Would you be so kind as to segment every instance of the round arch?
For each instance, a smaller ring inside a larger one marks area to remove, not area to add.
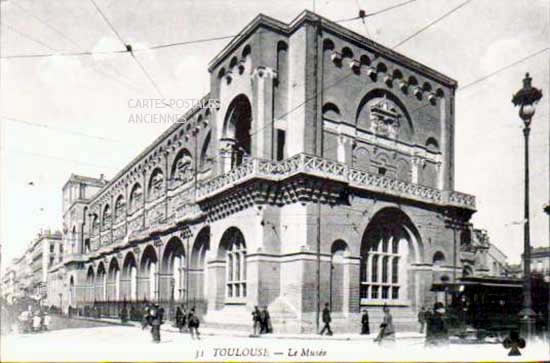
[[[359,99],[357,103],[355,118],[355,123],[357,127],[369,129],[376,129],[376,133],[382,133],[390,135],[395,134],[395,136],[402,140],[413,141],[415,131],[412,119],[407,108],[400,98],[390,91],[383,89],[375,89],[368,92]],[[374,123],[373,120],[379,120],[377,110],[379,108],[384,114],[384,122]]]
[[[142,279],[146,281],[147,288],[144,292],[144,298],[155,299],[158,289],[158,258],[155,250],[152,245],[148,245],[144,250],[142,254],[140,266],[140,274]]]
[[[164,178],[164,174],[161,168],[157,166],[152,172],[149,179],[148,189],[148,200],[152,200],[156,198],[161,196],[163,191]]]
[[[223,134],[225,139],[231,140],[232,144],[232,151],[231,166],[234,167],[238,166],[243,163],[244,158],[251,155],[252,145],[251,129],[252,123],[252,109],[250,100],[246,95],[240,94],[231,101],[225,115],[223,130]]]
[[[138,271],[136,259],[134,253],[130,251],[126,254],[123,262],[122,275],[125,281],[129,282],[129,286],[126,289],[129,299],[134,301],[138,299],[137,293]]]
[[[440,251],[436,251],[433,256],[432,261],[433,266],[438,268],[444,265],[446,261],[445,255]]]
[[[104,262],[100,262],[97,269],[96,288],[96,296],[95,296],[97,300],[102,301],[107,300],[107,276]]]
[[[169,276],[173,283],[170,282],[171,289],[169,298],[178,301],[184,297],[186,288],[185,280],[186,260],[186,252],[183,243],[180,238],[173,236],[168,242],[164,248],[161,265],[161,271],[163,276]]]
[[[246,281],[247,277],[247,271],[246,257],[247,255],[245,237],[239,229],[235,227],[230,227],[223,233],[218,250],[218,258],[225,260],[225,283],[226,299],[235,300],[246,298],[247,294],[247,285]]]
[[[132,213],[135,209],[139,208],[142,202],[143,194],[143,189],[140,183],[136,182],[132,187],[130,195],[129,204],[129,208]]]
[[[423,250],[420,235],[411,220],[401,209],[393,207],[386,207],[378,211],[371,219],[366,228],[362,238],[360,250],[361,259],[360,272],[360,295],[362,304],[373,302],[408,304],[415,300],[415,289],[409,282],[410,278],[408,267],[423,260]]]
[[[176,155],[172,164],[170,178],[174,183],[178,185],[187,183],[188,181],[192,180],[193,176],[193,160],[190,152],[186,148],[182,148]]]
[[[108,281],[111,287],[111,291],[109,293],[109,299],[120,300],[120,286],[121,274],[119,265],[118,261],[116,257],[112,257],[108,269]]]
[[[94,293],[95,286],[94,288],[95,280],[95,274],[94,269],[92,265],[91,264],[88,268],[86,278],[87,291],[86,298],[87,301],[93,301],[95,296]]]
[[[195,286],[202,286],[202,288],[198,289],[194,292],[197,298],[202,299],[206,298],[208,294],[208,268],[207,264],[210,250],[210,227],[206,226],[201,229],[196,238],[193,245],[190,257],[190,268],[193,270],[196,281]]]

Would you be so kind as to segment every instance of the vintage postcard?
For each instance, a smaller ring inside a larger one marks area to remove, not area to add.
[[[0,361],[550,361],[550,197],[550,0],[154,0],[0,0],[1,194],[1,314]]]

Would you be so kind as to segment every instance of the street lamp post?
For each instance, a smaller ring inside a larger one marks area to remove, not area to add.
[[[535,105],[542,97],[542,91],[531,86],[532,79],[527,72],[523,81],[523,87],[513,95],[512,102],[515,106],[520,106],[519,111],[519,115],[524,124],[523,132],[525,141],[525,186],[524,195],[525,199],[524,208],[524,269],[523,307],[519,314],[520,318],[521,329],[523,336],[530,338],[533,334],[535,313],[532,309],[530,265],[530,231],[529,208],[529,140],[530,126],[535,110]]]

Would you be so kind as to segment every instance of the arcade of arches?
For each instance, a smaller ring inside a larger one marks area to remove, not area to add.
[[[255,305],[272,304],[276,319],[277,307],[283,295],[287,305],[293,304],[292,296],[292,279],[286,281],[283,275],[275,276],[280,267],[281,273],[290,265],[300,263],[305,266],[312,261],[307,255],[291,254],[277,256],[251,252],[251,246],[257,246],[258,241],[243,227],[232,226],[215,234],[220,237],[215,240],[209,226],[201,228],[192,238],[181,238],[175,235],[164,236],[161,243],[151,242],[120,252],[109,260],[102,259],[87,267],[84,282],[78,286],[76,278],[71,277],[72,304],[76,306],[105,301],[154,301],[202,305],[202,311],[214,316],[228,309],[236,310],[239,306],[245,312]],[[321,286],[323,299],[330,303],[333,313],[345,316],[358,313],[362,306],[381,306],[385,304],[407,310],[411,315],[418,305],[425,304],[426,297],[417,284],[421,273],[426,273],[425,250],[419,231],[408,216],[400,208],[388,207],[380,210],[366,222],[362,235],[355,240],[349,238],[350,234],[343,231],[342,237],[326,244],[327,253],[322,253],[322,271],[328,271],[328,275],[323,275]],[[313,279],[314,274],[302,276],[301,287],[301,299],[312,300],[308,285]],[[444,269],[444,255],[439,250],[433,257],[433,265],[428,271]],[[296,315],[300,315],[300,306],[291,306]],[[303,303],[301,312],[307,315],[307,307]]]

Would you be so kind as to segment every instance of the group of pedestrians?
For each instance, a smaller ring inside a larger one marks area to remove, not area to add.
[[[158,343],[161,341],[160,328],[163,323],[164,325],[164,309],[157,304],[149,304],[145,306],[142,324],[142,330],[149,326],[151,327],[151,333],[153,342]],[[199,331],[200,321],[195,311],[195,307],[192,308],[187,312],[184,306],[176,308],[175,319],[175,323],[180,332],[184,332],[187,328],[190,334],[192,339],[200,339],[200,335]]]
[[[264,334],[273,333],[273,329],[272,327],[270,315],[266,305],[262,310],[259,310],[258,306],[255,306],[252,313],[253,329],[253,336],[258,336],[258,334]]]
[[[164,322],[164,309],[157,304],[150,304],[145,307],[144,315],[142,323],[142,330],[149,326],[151,327],[151,332],[152,338],[154,343],[160,343],[161,339],[160,331],[160,327]]]
[[[33,313],[31,306],[26,310],[22,311],[18,316],[19,330],[24,333],[28,333],[32,332],[35,333],[48,330],[51,322],[51,318],[46,311],[42,311],[38,310]]]
[[[195,311],[194,307],[187,312],[185,306],[178,306],[176,309],[175,320],[176,326],[179,330],[181,334],[187,329],[190,334],[192,339],[200,339],[200,334],[198,329],[200,325],[200,321]]]
[[[448,333],[444,318],[445,310],[442,303],[434,303],[433,311],[429,311],[423,306],[417,315],[421,334],[426,330],[426,345],[435,345],[444,344],[448,339]],[[176,308],[175,317],[175,325],[181,333],[188,331],[193,339],[200,339],[199,327],[200,321],[194,307],[189,310],[183,305]],[[151,327],[152,342],[159,343],[161,339],[160,334],[160,327],[164,322],[164,309],[157,304],[150,304],[145,307],[142,328]],[[253,336],[271,333],[273,332],[270,315],[266,305],[260,310],[256,305],[252,312]],[[395,329],[389,307],[385,304],[382,309],[384,315],[377,335],[374,341],[380,344],[386,341],[395,341]],[[47,314],[42,314],[42,318],[35,318],[40,315],[29,318],[30,311],[24,311],[20,317],[21,321],[32,321],[31,325],[34,330],[38,328],[46,330],[50,320]],[[322,313],[323,326],[319,334],[332,336],[333,332],[330,325],[332,321],[329,303],[325,303]],[[361,335],[370,335],[369,315],[367,309],[363,309],[361,319]],[[121,320],[127,321],[127,312],[124,307],[121,313]]]
[[[384,305],[383,309],[384,315],[382,323],[380,325],[380,329],[378,334],[374,341],[380,343],[385,340],[395,340],[395,330],[393,324],[393,319],[390,313],[388,306]],[[332,320],[329,303],[326,303],[322,312],[322,317],[323,327],[319,333],[321,335],[327,334],[332,337],[333,333],[330,324]],[[369,335],[370,333],[369,317],[367,309],[363,309],[361,319],[361,335]]]

